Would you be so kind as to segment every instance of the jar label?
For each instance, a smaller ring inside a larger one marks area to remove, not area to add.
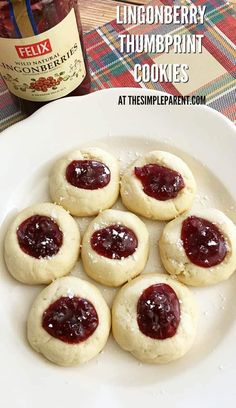
[[[8,87],[11,92],[21,98],[33,101],[41,102],[55,100],[68,94],[78,87],[82,82],[86,75],[86,71],[74,9],[72,9],[64,19],[54,27],[41,34],[30,37],[17,39],[0,38],[0,72]]]

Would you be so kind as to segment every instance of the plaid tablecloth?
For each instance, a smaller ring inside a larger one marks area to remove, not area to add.
[[[236,68],[235,64],[236,56],[236,14],[233,8],[223,0],[191,0],[187,4],[206,5],[205,24],[181,26],[171,25],[127,26],[117,25],[115,20],[86,34],[85,41],[92,79],[92,91],[113,87],[145,87],[152,89],[164,91],[176,95],[206,95],[206,104],[219,111],[236,123]],[[203,52],[199,54],[182,54],[178,55],[171,52],[167,54],[155,54],[139,53],[121,54],[118,37],[119,33],[148,34],[177,34],[181,35],[190,34],[204,34],[203,45]],[[185,63],[189,65],[190,82],[183,84],[159,83],[142,83],[138,84],[134,81],[133,72],[134,65],[138,63],[144,64],[163,63]],[[0,130],[23,118],[16,103],[7,90],[2,80],[0,78]],[[186,4],[186,0],[155,0],[150,4],[159,5]]]

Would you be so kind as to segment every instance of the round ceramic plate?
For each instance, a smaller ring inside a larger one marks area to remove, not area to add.
[[[203,406],[216,408],[235,401],[236,356],[235,349],[236,327],[236,304],[235,300],[236,274],[226,282],[213,287],[192,290],[196,294],[200,309],[200,320],[195,344],[188,354],[180,360],[167,365],[157,366],[142,364],[118,347],[111,336],[105,349],[97,358],[82,366],[64,368],[53,365],[31,349],[26,341],[26,318],[33,300],[42,287],[32,287],[21,284],[11,278],[7,271],[1,255],[0,276],[0,365],[1,407],[6,408],[31,408],[54,407],[59,408],[84,407],[149,407],[153,406],[182,408]],[[235,178],[236,136],[234,126],[220,114],[206,107],[182,106],[118,106],[118,95],[134,95],[153,94],[152,91],[129,89],[111,89],[83,97],[63,99],[48,105],[26,120],[10,128],[0,135],[0,185],[1,197],[0,204],[1,242],[4,237],[9,222],[18,211],[31,204],[48,200],[48,174],[53,163],[58,157],[75,148],[87,146],[99,146],[113,153],[120,161],[122,169],[133,159],[150,150],[160,149],[175,153],[186,161],[197,179],[198,191],[194,204],[195,208],[214,207],[224,211],[236,223],[236,185]],[[151,234],[151,254],[145,272],[163,272],[157,249],[157,242],[164,223],[145,221]],[[114,295],[114,290],[98,286],[110,304]],[[71,274],[86,278],[79,262]],[[89,220],[83,219],[78,221],[83,231]],[[119,202],[114,207],[122,208]]]

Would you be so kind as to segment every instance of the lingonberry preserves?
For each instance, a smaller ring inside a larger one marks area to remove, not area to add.
[[[61,297],[49,306],[47,310],[44,311],[42,318],[42,327],[53,337],[70,344],[77,344],[86,340],[94,333],[99,323],[99,319],[96,310],[93,305],[89,300],[79,297],[73,296],[75,297]]]
[[[161,201],[165,201],[177,197],[178,193],[185,187],[185,184],[183,178],[180,173],[166,167],[155,164],[147,164],[142,167],[135,167],[134,171],[135,175],[141,182],[143,187],[143,191],[149,196]]]
[[[25,112],[30,114],[47,102],[69,95],[80,95],[90,92],[90,78],[84,45],[78,6],[78,0],[12,0],[6,1],[0,0],[0,71],[10,91],[20,98],[21,107]]]
[[[46,216],[36,215],[32,216],[21,223],[17,229],[17,237],[19,245],[22,251],[31,256],[38,259],[43,258],[50,257],[56,255],[60,249],[62,245],[63,241],[63,234],[56,222],[50,218]]]
[[[66,178],[69,183],[74,186],[78,188],[90,190],[100,189],[108,185],[111,177],[110,170],[106,165],[98,161],[92,160],[74,160],[67,166],[66,173]]]
[[[153,339],[162,340],[172,337],[176,334],[180,321],[180,304],[177,296],[173,289],[168,284],[160,283],[151,286],[144,290],[137,303],[137,320],[140,331],[145,335]]]
[[[194,216],[190,216],[183,222],[182,227],[181,234],[181,238],[185,252],[190,261],[198,266],[207,268],[215,266],[219,264],[224,260],[227,253],[227,247],[226,242],[224,236],[217,226],[209,221],[205,219],[198,217]]]
[[[124,226],[120,225],[109,225],[109,226],[94,232],[91,238],[91,245],[94,251],[96,251],[100,255],[112,259],[121,259],[126,258],[131,255],[135,252],[138,245],[138,240],[134,232],[130,229]]]

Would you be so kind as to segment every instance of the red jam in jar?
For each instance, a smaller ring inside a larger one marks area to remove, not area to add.
[[[138,301],[137,308],[137,320],[140,331],[145,335],[156,340],[163,340],[174,336],[178,328],[180,321],[180,305],[179,300],[175,292],[169,285],[162,283],[158,284],[155,284],[144,290]]]
[[[42,318],[42,327],[53,337],[70,344],[78,344],[88,339],[95,331],[99,323],[99,319],[96,310],[91,302],[86,299],[74,296],[75,297],[61,297],[49,306],[47,310],[44,311]]]
[[[78,1],[74,0],[12,0],[6,1],[0,0],[0,72],[11,93],[19,97],[23,112],[29,114],[48,102],[69,95],[82,95],[90,92],[90,77],[83,40],[82,28],[80,19]]]
[[[135,167],[134,171],[135,175],[141,182],[143,187],[143,191],[149,196],[161,201],[165,201],[171,199],[176,198],[178,194],[185,186],[183,178],[179,173],[173,170],[166,167],[155,164],[147,164],[142,167]]]
[[[181,234],[181,238],[185,252],[190,261],[196,265],[202,267],[206,268],[215,266],[219,264],[224,260],[227,253],[227,248],[225,239],[223,235],[216,225],[205,219],[198,217],[194,216],[190,216],[183,222],[182,227]]]

